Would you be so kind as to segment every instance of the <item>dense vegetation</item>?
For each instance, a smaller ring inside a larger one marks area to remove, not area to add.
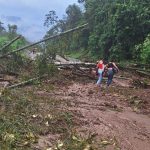
[[[17,25],[8,25],[8,31],[3,27],[3,23],[1,21],[0,24],[0,48],[2,48],[4,46],[13,39],[18,36],[17,29]],[[18,48],[28,43],[22,35],[22,38],[18,40],[11,45],[10,45],[9,50],[7,46],[7,49],[3,49],[3,53],[5,53],[9,51],[11,49],[13,50]],[[1,52],[2,54],[2,51]]]
[[[0,56],[4,55],[12,51],[22,47],[30,43],[22,36],[17,33],[17,25],[9,25],[8,23],[8,30],[5,30],[7,29],[3,27],[3,23],[1,21],[0,24]],[[0,60],[0,71],[5,72],[16,72],[21,71],[22,67],[26,65],[27,61],[26,52],[21,52],[23,53],[13,53],[9,58],[9,60],[7,57]],[[14,41],[13,43],[9,45],[12,41]]]
[[[63,19],[59,20],[57,16],[55,11],[51,11],[46,15],[46,19],[44,25],[50,27],[49,31],[47,32],[46,36],[54,35],[58,33],[62,32],[66,30],[85,23],[88,23],[88,27],[80,31],[72,33],[63,37],[64,38],[54,40],[48,43],[46,47],[51,47],[51,50],[54,51],[61,52],[61,54],[71,53],[72,54],[76,54],[80,53],[80,56],[96,59],[101,57],[106,59],[125,60],[141,61],[144,63],[149,63],[150,57],[150,43],[149,39],[150,27],[150,6],[148,0],[141,0],[143,1],[135,0],[77,0],[81,5],[83,9],[81,9],[78,5],[74,4],[68,6],[66,10],[66,14]]]
[[[55,11],[51,10],[47,15],[43,26],[47,26],[49,29],[45,36],[45,37],[55,35],[70,29],[74,28],[83,24],[88,23],[88,25],[82,30],[70,33],[56,39],[56,38],[45,43],[44,49],[46,49],[49,54],[53,56],[57,53],[64,55],[68,54],[74,57],[77,57],[81,59],[85,59],[93,60],[101,58],[120,61],[130,60],[131,61],[138,62],[149,63],[150,57],[150,42],[149,38],[150,32],[150,6],[148,0],[141,0],[143,1],[135,0],[84,0],[78,0],[79,5],[74,4],[67,6],[66,13],[62,19],[59,19]],[[8,25],[8,31],[4,28],[2,22],[0,22],[0,47],[4,46],[7,42],[13,39],[17,34],[17,25]],[[9,49],[5,49],[0,53],[2,54],[7,52],[11,49],[16,49],[27,43],[25,39],[23,38],[11,45]]]

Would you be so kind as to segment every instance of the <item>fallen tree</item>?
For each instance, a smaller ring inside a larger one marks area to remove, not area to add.
[[[60,37],[71,32],[73,32],[77,30],[79,30],[83,28],[89,24],[85,24],[80,26],[79,26],[75,28],[68,30],[59,34],[52,36],[49,37],[34,43],[23,47],[16,50],[14,50],[5,54],[1,56],[0,57],[1,58],[3,58],[14,53],[21,51],[33,46],[38,44],[41,43],[42,43],[51,39],[53,39],[59,37]]]
[[[1,51],[5,49],[10,46],[10,45],[16,41],[20,38],[22,37],[20,35],[18,36],[11,41],[7,44],[3,46],[0,50]]]
[[[148,72],[143,71],[139,70],[136,70],[136,72],[142,75],[144,75],[150,77],[150,73]]]
[[[92,77],[90,72],[86,72],[83,70],[78,67],[80,66],[74,65],[74,67],[82,73],[82,75],[86,76],[91,79],[96,79],[93,75]],[[74,72],[73,71],[73,73],[74,73]],[[90,73],[90,74],[89,75],[89,73]]]
[[[144,69],[138,68],[126,66],[119,65],[119,68],[123,70],[128,70],[133,71],[141,75],[145,76],[150,77],[150,71],[147,69],[148,70]]]
[[[42,76],[33,78],[26,81],[21,82],[7,87],[5,88],[10,89],[22,86],[26,85],[30,83],[32,83],[32,82],[45,77],[45,75]]]

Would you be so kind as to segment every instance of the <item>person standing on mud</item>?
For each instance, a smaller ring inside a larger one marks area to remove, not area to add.
[[[96,84],[99,86],[101,85],[102,80],[103,76],[104,66],[103,60],[100,60],[97,64],[97,68],[98,80]]]
[[[118,72],[119,70],[117,66],[114,62],[110,62],[106,65],[108,77],[107,84],[108,87],[112,82],[114,74]]]

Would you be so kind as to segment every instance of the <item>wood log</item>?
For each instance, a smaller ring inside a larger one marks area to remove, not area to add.
[[[132,79],[130,78],[123,77],[119,76],[115,76],[112,78],[115,78],[127,80],[131,80],[132,82]]]
[[[91,78],[89,79],[95,80],[97,79],[93,76],[90,76],[86,74],[74,72],[72,72],[72,74],[77,75],[81,77],[81,76]]]
[[[120,68],[128,70],[133,71],[140,74],[141,75],[145,76],[150,77],[150,71],[148,70],[138,68],[130,67],[126,67],[120,66]]]
[[[147,64],[137,63],[135,64],[131,64],[131,66],[138,67],[142,68],[140,67],[144,68],[142,67],[146,68],[150,68],[150,64]]]
[[[0,50],[1,51],[5,49],[10,46],[10,45],[16,41],[20,38],[22,37],[20,35],[18,36],[11,41],[7,44],[3,46]]]
[[[73,63],[75,62],[70,63],[72,62],[67,63],[55,62],[54,64],[57,66],[71,66],[71,65],[75,66],[79,66],[92,67],[96,67],[96,64],[94,63],[89,63],[79,62]]]
[[[142,75],[144,75],[150,77],[150,73],[138,70],[136,70],[136,72]]]
[[[129,70],[134,71],[138,70],[139,71],[149,72],[150,74],[150,70],[146,69],[144,69],[133,67],[121,66],[120,64],[119,68]]]
[[[7,70],[8,71],[1,71],[0,74],[4,76],[6,75],[15,76],[16,77],[20,75],[16,72],[12,72]]]
[[[88,73],[78,67],[78,65],[74,65],[74,67],[78,70],[83,73],[83,74],[91,79],[96,79],[96,78],[90,75],[89,76],[89,71]]]
[[[130,67],[126,67],[126,69],[134,70],[137,71],[150,72],[149,70],[147,70],[139,68]]]
[[[22,86],[26,85],[33,82],[34,81],[35,81],[44,77],[46,76],[40,76],[42,77],[37,77],[30,79],[26,81],[24,81],[20,83],[16,84],[6,87],[8,89],[10,89]]]
[[[91,77],[91,79],[95,77],[92,77],[97,73],[95,72],[92,73],[90,72],[93,76],[87,74],[89,73],[85,72],[86,71],[92,71],[94,68],[84,68],[80,67],[80,66],[79,62],[78,64],[72,64],[66,65],[68,64],[63,64],[60,66],[59,67],[59,68],[64,69],[73,69],[73,67],[77,69],[78,70],[83,73],[82,76],[89,76],[90,79]],[[119,76],[114,76],[114,78],[122,79],[127,80],[131,80],[133,79]],[[87,63],[87,67],[88,67],[89,64],[93,66],[95,66],[95,64],[93,63],[89,63],[88,65]],[[81,76],[81,74],[75,73],[77,75]],[[86,63],[82,63],[81,64],[81,65],[84,64],[86,66]]]
[[[16,50],[14,50],[10,52],[8,52],[8,53],[1,56],[0,57],[1,58],[5,58],[7,56],[12,54],[26,49],[33,46],[38,44],[41,43],[42,43],[49,40],[60,37],[71,32],[73,32],[77,30],[79,30],[83,28],[89,24],[85,24],[80,26],[79,26],[75,28],[68,30],[59,34],[52,36],[49,37],[34,43],[23,47]]]
[[[63,55],[58,54],[61,56],[61,57],[67,61],[69,61],[69,59]]]

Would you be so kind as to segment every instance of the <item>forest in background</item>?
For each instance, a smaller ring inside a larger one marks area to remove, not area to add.
[[[61,37],[56,38],[51,40],[44,43],[43,51],[47,50],[50,55],[57,53],[61,55],[69,55],[73,57],[88,61],[94,61],[98,59],[102,58],[106,60],[125,61],[132,61],[138,63],[138,62],[146,64],[150,63],[150,6],[148,0],[108,0],[78,0],[79,5],[75,4],[69,5],[66,9],[66,14],[64,14],[63,18],[59,19],[55,10],[50,10],[48,14],[45,15],[46,18],[44,24],[48,29],[48,30],[44,38],[55,35],[59,34],[67,30],[74,28],[83,24],[88,23],[88,25],[84,29],[69,33]],[[17,25],[8,25],[8,31],[3,27],[3,23],[0,21],[0,47],[4,46],[7,42],[13,39],[17,34]],[[23,37],[11,45],[9,49],[5,49],[0,52],[2,54],[7,53],[8,51],[16,49],[30,43]]]

